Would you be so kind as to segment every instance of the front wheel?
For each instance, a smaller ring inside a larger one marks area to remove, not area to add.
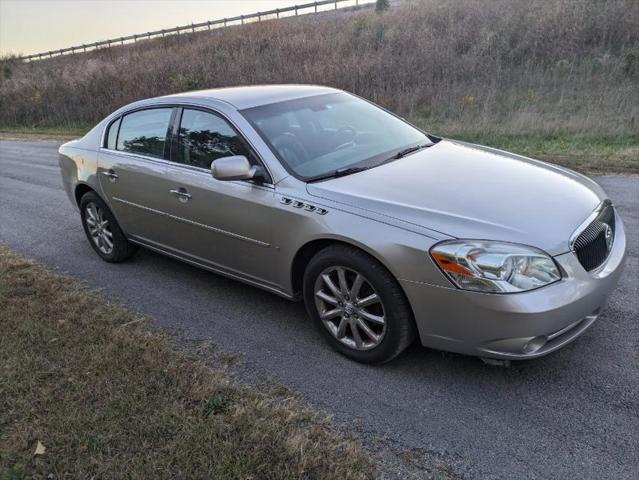
[[[366,363],[380,363],[388,361],[400,354],[414,340],[415,330],[412,312],[403,292],[397,282],[387,269],[376,260],[360,250],[344,245],[333,245],[319,252],[310,260],[305,273],[303,290],[306,309],[325,339],[339,352],[355,360]]]

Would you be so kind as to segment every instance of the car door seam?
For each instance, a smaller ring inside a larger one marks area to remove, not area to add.
[[[234,238],[256,244],[263,247],[267,248],[271,246],[269,243],[224,230],[219,228],[204,224],[182,217],[158,210],[126,200],[116,197],[112,197],[113,200],[124,204],[176,220],[202,228]]]

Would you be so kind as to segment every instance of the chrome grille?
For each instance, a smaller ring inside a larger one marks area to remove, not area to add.
[[[576,237],[572,243],[572,248],[576,255],[579,261],[586,271],[591,271],[603,264],[607,258],[613,245],[615,232],[615,215],[614,208],[610,201],[606,201],[594,220]]]

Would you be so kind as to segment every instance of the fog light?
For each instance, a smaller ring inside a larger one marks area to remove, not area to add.
[[[522,352],[526,354],[531,354],[536,352],[542,348],[546,344],[547,340],[545,336],[537,336],[528,341],[522,348]]]

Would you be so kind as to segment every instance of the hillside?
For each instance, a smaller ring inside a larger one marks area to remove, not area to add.
[[[639,129],[639,2],[631,0],[534,1],[526,0],[464,1],[428,0],[406,1],[379,15],[370,9],[284,19],[155,40],[83,54],[23,64],[5,60],[0,88],[0,127],[33,126],[78,127],[94,123],[113,110],[136,99],[194,89],[262,83],[317,83],[346,89],[392,109],[433,132],[446,135],[463,133],[466,137],[519,134],[548,136],[567,133],[636,141]]]

